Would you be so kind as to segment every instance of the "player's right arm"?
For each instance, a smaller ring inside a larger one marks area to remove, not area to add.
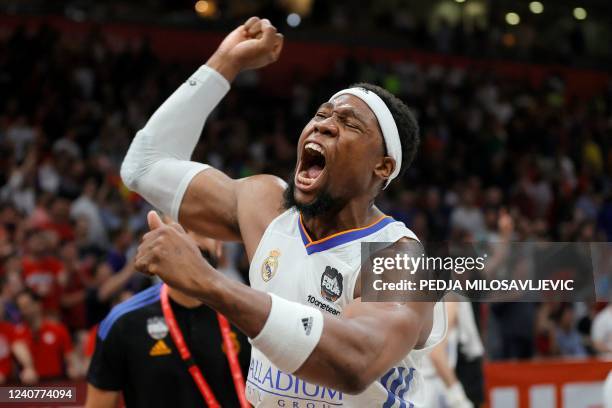
[[[279,214],[284,185],[277,177],[261,175],[238,180],[234,180],[223,173],[206,165],[190,161],[191,155],[197,143],[207,117],[229,90],[229,84],[241,70],[260,68],[277,60],[282,48],[282,37],[268,20],[253,17],[226,37],[212,57],[185,82],[161,105],[135,137],[121,166],[121,175],[124,182],[129,188],[137,192],[153,205],[195,233],[222,240],[243,240],[251,253],[268,223]]]

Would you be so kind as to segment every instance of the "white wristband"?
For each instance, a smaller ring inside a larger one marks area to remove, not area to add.
[[[272,304],[268,318],[261,332],[251,341],[252,345],[264,354],[273,364],[286,373],[293,373],[306,361],[318,343],[322,334],[324,321],[322,313],[317,309],[294,302],[289,301],[270,293]]]

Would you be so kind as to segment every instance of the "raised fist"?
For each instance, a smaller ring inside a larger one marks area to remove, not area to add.
[[[231,81],[241,70],[261,68],[277,60],[282,49],[283,37],[267,19],[260,19],[256,17],[250,17],[245,24],[240,26],[230,33],[222,42],[215,53],[206,64],[215,69]]]

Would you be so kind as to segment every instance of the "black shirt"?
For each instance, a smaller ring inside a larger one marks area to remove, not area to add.
[[[205,407],[205,402],[174,345],[162,312],[160,297],[161,284],[158,284],[139,293],[125,302],[116,306],[99,326],[96,346],[87,377],[89,383],[100,389],[122,391],[127,407]],[[186,308],[170,300],[173,312],[194,360],[222,407],[239,407],[238,401],[228,362],[222,347],[222,340],[216,312],[205,306]],[[237,342],[242,372],[246,377],[250,355],[250,346],[243,334],[233,329]]]

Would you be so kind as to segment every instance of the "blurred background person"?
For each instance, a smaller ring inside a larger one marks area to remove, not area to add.
[[[13,361],[16,360],[19,365],[19,380],[24,384],[35,384],[38,380],[38,375],[34,366],[32,355],[27,344],[18,332],[15,324],[9,322],[4,319],[4,303],[0,301],[0,384],[10,383],[15,380],[11,377],[14,371]]]
[[[24,321],[16,329],[16,335],[26,343],[33,359],[35,370],[40,380],[55,380],[63,378],[77,379],[83,375],[79,370],[76,353],[74,353],[72,340],[67,328],[63,323],[44,317],[42,306],[42,301],[38,295],[28,288],[17,295],[16,302]]]
[[[458,296],[450,295],[445,298],[448,324],[446,337],[444,341],[435,347],[425,361],[425,374],[427,401],[425,406],[433,408],[468,408],[477,407],[484,402],[482,368],[482,358],[484,354],[484,348],[475,321],[471,303],[466,299],[461,300]],[[462,364],[466,366],[462,370],[467,374],[466,378],[458,378],[458,370]]]
[[[594,319],[591,328],[591,337],[593,346],[598,355],[605,357],[612,357],[612,303],[610,303],[597,314]]]
[[[88,387],[86,408],[115,408],[121,395],[129,407],[205,406],[205,399],[188,370],[188,364],[182,360],[169,327],[168,318],[162,307],[162,284],[158,283],[115,307],[98,327],[95,347],[87,375]],[[233,377],[237,368],[245,379],[249,368],[250,346],[245,336],[233,328],[229,334],[241,367],[230,367],[227,358],[228,351],[223,342],[217,313],[196,299],[170,287],[167,292],[169,303],[185,342],[192,355],[193,363],[198,366],[216,399],[223,407],[238,407],[239,403]],[[214,268],[222,256],[222,242],[193,235],[204,256]]]

